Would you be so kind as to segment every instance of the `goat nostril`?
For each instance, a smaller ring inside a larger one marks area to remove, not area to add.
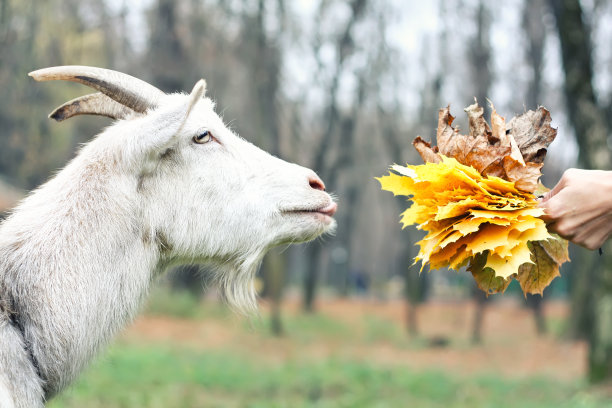
[[[325,186],[322,180],[315,176],[311,177],[309,177],[309,184],[311,188],[322,191],[325,191]]]

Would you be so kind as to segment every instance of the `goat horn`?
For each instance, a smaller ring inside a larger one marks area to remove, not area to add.
[[[132,109],[137,112],[142,113],[149,109],[157,106],[160,100],[165,94],[157,88],[141,80],[126,74],[116,71],[101,68],[85,66],[56,66],[37,70],[27,74],[37,81],[62,80],[66,80],[80,83],[96,89],[120,104]]]
[[[56,108],[48,117],[59,122],[70,118],[74,116],[87,114],[105,116],[114,119],[122,119],[129,115],[134,113],[134,110],[115,101],[102,93],[99,92],[91,94],[85,95],[71,100]]]

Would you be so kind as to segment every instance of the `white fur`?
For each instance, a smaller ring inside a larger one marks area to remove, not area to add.
[[[9,391],[9,389],[1,378],[0,379],[0,407],[5,408],[14,408],[15,406],[13,402],[11,394]]]
[[[26,198],[0,227],[0,307],[0,350],[0,403],[6,405],[12,400],[17,408],[44,405],[44,398],[50,398],[71,383],[91,359],[135,314],[148,291],[152,279],[172,264],[202,262],[216,264],[218,277],[230,303],[240,310],[252,310],[255,306],[255,296],[251,284],[254,272],[266,251],[276,245],[310,240],[333,228],[336,223],[329,217],[317,212],[287,212],[293,210],[314,210],[336,205],[327,193],[308,184],[317,176],[310,170],[275,158],[232,133],[215,112],[212,100],[202,98],[205,84],[199,82],[190,95],[168,94],[157,109],[115,123],[82,148],[77,157],[53,178]],[[216,139],[205,144],[194,143],[193,137],[207,128]],[[14,311],[24,328],[25,339],[10,322],[8,310]],[[38,377],[25,347],[29,344],[43,378]]]

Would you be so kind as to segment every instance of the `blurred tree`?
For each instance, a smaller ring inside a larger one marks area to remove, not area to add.
[[[468,57],[472,79],[473,88],[476,94],[475,97],[485,110],[485,117],[490,117],[490,108],[487,101],[490,96],[490,90],[493,78],[493,71],[491,62],[493,49],[490,42],[491,36],[491,25],[492,15],[487,2],[480,0],[474,14],[476,30],[475,37],[472,39]]]
[[[598,132],[590,132],[592,126],[600,127],[601,123],[588,123],[588,115],[578,115],[577,110],[578,106],[589,107],[584,109],[590,112],[594,112],[596,103],[592,85],[591,46],[588,36],[587,28],[582,20],[582,11],[578,3],[568,4],[562,1],[548,1],[555,16],[561,45],[561,53],[566,77],[564,87],[567,110],[579,145],[579,165],[588,168],[596,166],[588,152],[588,139],[593,137],[598,138]],[[569,327],[570,335],[574,338],[588,339],[593,328],[594,308],[594,300],[592,296],[595,283],[595,259],[584,248],[573,253],[573,264],[579,264],[581,268],[574,268],[570,277],[571,299],[571,314]]]
[[[172,289],[189,293],[193,298],[198,299],[202,298],[205,292],[206,287],[203,278],[204,274],[201,265],[185,265],[175,268],[168,276],[169,285]]]
[[[568,115],[579,146],[579,165],[586,168],[611,169],[611,155],[608,145],[608,127],[604,108],[599,105],[593,86],[593,77],[592,46],[590,38],[590,27],[586,20],[579,0],[549,0],[549,4],[555,16],[560,43],[563,66],[565,73],[564,89]],[[612,379],[612,327],[609,323],[612,315],[612,245],[608,242],[601,258],[584,250],[572,262],[579,262],[582,268],[573,279],[572,302],[572,326],[574,333],[587,338],[589,342],[589,378],[595,382]]]
[[[251,103],[252,117],[251,129],[258,145],[275,156],[282,157],[280,138],[278,105],[280,82],[280,74],[282,63],[282,54],[276,42],[284,28],[284,0],[276,0],[276,9],[270,6],[271,1],[257,0],[255,12],[251,12],[246,9],[242,17],[242,40],[237,50],[245,61],[251,80],[249,90]],[[271,304],[271,329],[273,334],[281,335],[283,331],[281,317],[281,303],[284,284],[286,260],[284,251],[277,249],[271,251],[266,255],[262,264],[263,290],[264,296],[268,298]],[[266,32],[267,17],[275,19],[279,22],[279,28],[270,34]]]
[[[418,113],[420,120],[415,129],[411,129],[409,133],[413,135],[434,135],[437,124],[436,118],[438,110],[441,106],[441,95],[446,69],[447,38],[448,26],[444,23],[438,37],[438,54],[436,62],[432,62],[430,38],[424,38],[425,45],[421,51],[420,65],[424,67],[436,66],[432,69],[424,69],[424,78],[419,100]],[[403,277],[404,285],[403,295],[406,302],[406,313],[405,322],[408,333],[412,336],[418,335],[418,305],[426,300],[426,296],[428,281],[428,272],[421,273],[419,268],[413,265],[413,260],[417,254],[417,247],[413,244],[423,238],[419,230],[411,229],[402,230],[399,240],[402,244],[398,253],[397,265],[398,273]],[[381,98],[384,94],[379,90],[377,108],[382,137],[385,142],[392,163],[418,162],[422,159],[417,157],[404,133],[400,131],[402,113],[398,96],[392,109],[385,108],[385,104]],[[381,39],[379,60],[391,62],[390,56],[382,54],[386,48],[382,42],[388,43],[385,33],[385,19],[381,19],[379,26],[379,31]],[[407,202],[406,197],[398,196],[395,200],[398,215],[406,209]],[[442,3],[439,10],[440,19],[445,22],[446,8]],[[384,81],[384,74],[379,78]],[[381,69],[381,75],[386,72]],[[407,144],[409,151],[405,152]]]
[[[50,122],[46,115],[52,107],[74,97],[77,85],[59,82],[52,84],[35,84],[26,76],[29,71],[45,66],[75,63],[105,66],[107,58],[114,48],[114,38],[106,38],[101,26],[110,26],[106,22],[112,19],[104,3],[91,0],[62,2],[57,0],[51,0],[47,2],[4,0],[0,4],[0,85],[3,90],[3,97],[0,101],[0,122],[2,130],[0,134],[0,172],[16,185],[29,189],[43,182],[58,166],[62,165],[73,155],[76,144],[85,141],[95,133],[104,119],[95,118],[77,119],[59,124]]]
[[[413,267],[413,259],[417,254],[414,243],[421,239],[417,230],[404,231],[399,240],[402,244],[398,254],[397,268],[404,281],[404,289],[403,294],[406,301],[406,329],[411,336],[418,336],[418,306],[424,299],[427,273],[420,273],[419,268]],[[393,163],[403,163],[407,159],[402,155],[404,142],[402,138],[402,133],[398,128],[399,106],[390,112],[379,99],[377,108],[381,127],[382,137],[388,147],[388,151]],[[406,197],[398,197],[394,200],[397,204],[397,213],[403,212],[406,207]]]
[[[0,179],[0,220],[2,220],[15,205],[24,197],[24,192],[21,190],[7,183]]]
[[[546,29],[542,22],[545,16],[546,11],[546,5],[545,0],[525,1],[523,5],[522,27],[526,37],[527,42],[526,53],[526,59],[529,67],[532,73],[527,89],[526,101],[527,109],[537,109],[541,102],[543,84],[542,79],[542,73],[545,41],[546,39]],[[542,336],[546,331],[546,322],[543,313],[543,307],[544,297],[539,295],[526,294],[526,299],[527,305],[533,312],[537,333]]]
[[[522,18],[522,26],[526,39],[527,46],[525,50],[526,59],[531,72],[531,79],[528,84],[526,99],[527,109],[536,109],[540,104],[543,86],[542,75],[544,54],[544,50],[546,39],[546,27],[542,22],[547,12],[545,0],[535,0],[533,1],[525,1],[523,5]]]
[[[276,248],[270,251],[264,258],[262,266],[263,282],[264,286],[262,295],[268,299],[270,303],[270,328],[272,333],[276,336],[280,336],[284,334],[284,330],[281,313],[282,305],[283,291],[285,283],[286,265],[287,265],[286,258],[281,249]]]
[[[472,83],[475,90],[477,100],[485,108],[485,116],[490,116],[490,108],[487,102],[490,94],[490,89],[493,77],[493,72],[491,66],[492,52],[493,52],[490,41],[491,33],[491,12],[484,0],[480,0],[476,9],[475,16],[477,31],[473,40],[469,55],[469,62],[472,74]],[[476,304],[475,314],[473,322],[472,333],[472,343],[480,343],[482,340],[482,327],[486,305],[489,300],[486,293],[482,291],[472,284],[472,294]]]
[[[180,20],[178,8],[181,3],[173,0],[157,0],[149,14],[149,36],[145,60],[151,76],[151,82],[165,92],[177,92],[187,90],[194,85],[186,83],[186,78],[183,67],[193,64],[189,57],[190,53],[185,50],[182,39],[179,34],[180,28],[184,26],[184,22]]]
[[[150,76],[150,82],[165,92],[188,91],[193,84],[189,75],[185,75],[184,67],[193,66],[193,61],[189,58],[191,54],[184,44],[185,38],[180,36],[181,27],[186,23],[179,13],[179,7],[184,3],[171,0],[157,0],[149,12],[149,36],[144,59],[149,72],[143,74]],[[169,276],[168,280],[171,287],[176,290],[185,290],[197,298],[202,297],[204,293],[201,273],[199,265],[187,265],[175,268]]]
[[[367,0],[352,0],[349,4],[350,13],[345,23],[340,29],[333,44],[336,58],[326,91],[326,107],[323,120],[324,128],[320,141],[314,153],[313,169],[318,172],[329,188],[336,189],[341,167],[351,164],[352,140],[356,118],[351,118],[351,114],[343,116],[340,109],[338,97],[340,81],[345,69],[345,63],[355,52],[353,30],[358,21],[363,17],[367,4]],[[307,265],[304,280],[304,294],[303,307],[305,311],[310,312],[314,311],[314,302],[319,274],[322,263],[322,248],[320,242],[315,242],[308,245]],[[323,70],[324,63],[321,50],[323,43],[322,33],[318,32],[315,38],[313,50],[319,71]],[[349,251],[348,259],[350,259],[350,226],[340,225],[339,233],[344,236],[340,243],[344,250]],[[358,79],[359,86],[356,95],[356,103],[351,113],[356,113],[359,104],[363,102],[363,83]],[[349,207],[357,207],[354,202],[348,201],[346,208],[340,207],[338,217],[344,219],[350,219]],[[327,1],[320,1],[318,12],[318,19],[322,19],[329,5]],[[347,194],[354,199],[355,191],[351,190]],[[333,153],[339,154],[337,161],[331,158]],[[348,262],[341,267],[349,268]],[[349,272],[340,272],[346,277]]]

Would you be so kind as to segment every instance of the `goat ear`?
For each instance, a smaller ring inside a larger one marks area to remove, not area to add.
[[[206,83],[204,79],[200,79],[195,85],[190,93],[188,103],[182,120],[179,128],[177,132],[182,128],[189,117],[193,109],[199,100],[201,100],[205,94],[206,90]]]
[[[185,118],[189,117],[192,110],[199,100],[203,98],[206,92],[206,83],[204,79],[200,79],[195,85],[192,90],[189,97],[189,103],[185,117]]]
[[[159,110],[154,111],[142,118],[142,121],[133,123],[134,126],[138,126],[138,133],[145,135],[145,137],[133,139],[131,149],[137,157],[144,157],[147,161],[151,159],[157,160],[159,156],[164,154],[175,142],[175,137],[180,134],[195,106],[202,99],[205,94],[206,88],[206,82],[202,79],[197,82],[189,95],[179,105],[161,106]]]

